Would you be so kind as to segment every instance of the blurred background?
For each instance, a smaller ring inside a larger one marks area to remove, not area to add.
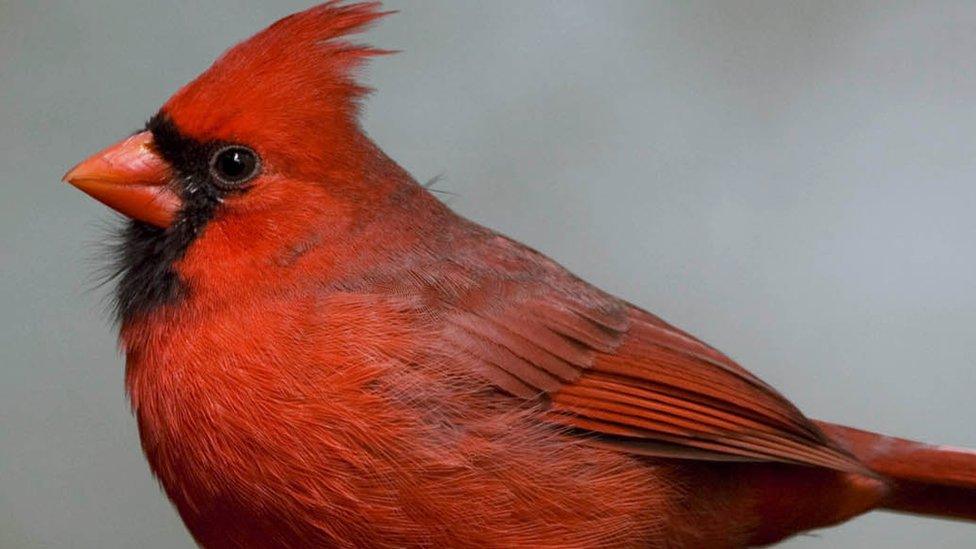
[[[582,276],[704,338],[780,389],[811,416],[922,440],[976,447],[976,70],[976,5],[967,2],[733,1],[387,1],[399,11],[362,39],[403,53],[376,61],[364,76],[376,90],[365,111],[364,125],[377,142],[421,181],[440,175],[446,201],[464,214],[540,249]],[[103,206],[58,181],[69,166],[139,127],[175,89],[205,68],[221,51],[307,2],[36,2],[0,0],[0,438],[0,547],[192,548],[191,540],[147,469],[122,389],[122,367],[101,289],[92,290],[98,247],[111,216]],[[923,547],[930,549],[975,546],[976,525],[878,513],[785,544],[794,548]]]

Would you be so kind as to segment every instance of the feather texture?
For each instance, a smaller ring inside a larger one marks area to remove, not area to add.
[[[569,274],[541,255],[501,236],[480,234],[476,229],[465,240],[483,244],[468,256],[476,258],[462,265],[477,286],[467,292],[438,296],[446,305],[444,336],[448,345],[458,347],[474,370],[507,392],[524,399],[544,398],[548,405],[547,417],[556,423],[598,435],[596,442],[642,455],[674,456],[679,454],[700,459],[776,461],[828,467],[842,471],[865,472],[859,462],[828,439],[785,398],[719,352],[651,315],[602,292]],[[419,288],[416,292],[429,294],[432,288]],[[436,273],[437,265],[425,268]]]
[[[733,547],[772,542],[804,530],[833,524],[882,505],[960,517],[971,511],[973,455],[899,441],[893,464],[885,438],[826,425],[841,446],[773,389],[713,348],[635,306],[601,291],[524,245],[463,219],[439,202],[365,136],[356,119],[358,100],[366,90],[352,78],[361,61],[383,51],[345,41],[383,15],[376,3],[350,4],[332,1],[286,18],[225,53],[212,67],[172,97],[151,124],[154,147],[139,151],[167,164],[182,206],[169,226],[131,232],[120,259],[121,342],[126,354],[126,381],[147,460],[196,540],[203,547]],[[218,144],[246,148],[261,168],[246,184],[222,194],[209,177]],[[863,458],[893,478],[878,477],[846,449]],[[934,484],[949,502],[926,496]]]

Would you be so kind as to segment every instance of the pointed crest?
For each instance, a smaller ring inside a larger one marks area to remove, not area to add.
[[[284,18],[223,54],[208,70],[174,94],[162,109],[184,133],[202,140],[219,139],[254,143],[265,148],[285,150],[286,146],[300,140],[308,145],[315,133],[342,131],[357,126],[358,99],[369,90],[354,80],[354,72],[369,57],[393,52],[351,43],[344,38],[367,29],[369,25],[388,13],[380,10],[380,2],[346,3],[334,0]]]

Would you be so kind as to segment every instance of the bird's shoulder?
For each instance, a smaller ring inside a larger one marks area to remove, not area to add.
[[[545,420],[600,444],[639,454],[700,459],[778,461],[860,471],[858,462],[839,448],[782,395],[722,353],[654,315],[589,284],[539,252],[499,234],[474,226],[458,237],[446,252],[433,248],[427,255],[419,254],[344,289],[388,304],[391,299],[423,331],[426,347],[442,361],[446,359],[458,371],[475,374],[517,402],[540,402],[545,408]]]

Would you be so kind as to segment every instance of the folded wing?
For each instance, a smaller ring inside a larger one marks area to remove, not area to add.
[[[479,283],[475,289],[451,298],[444,337],[479,373],[503,390],[523,399],[543,399],[547,404],[546,419],[587,437],[591,442],[638,454],[692,459],[774,461],[826,467],[839,470],[864,472],[862,464],[838,446],[781,395],[721,353],[650,314],[603,293],[550,263],[528,275]],[[529,263],[537,266],[540,255]]]

